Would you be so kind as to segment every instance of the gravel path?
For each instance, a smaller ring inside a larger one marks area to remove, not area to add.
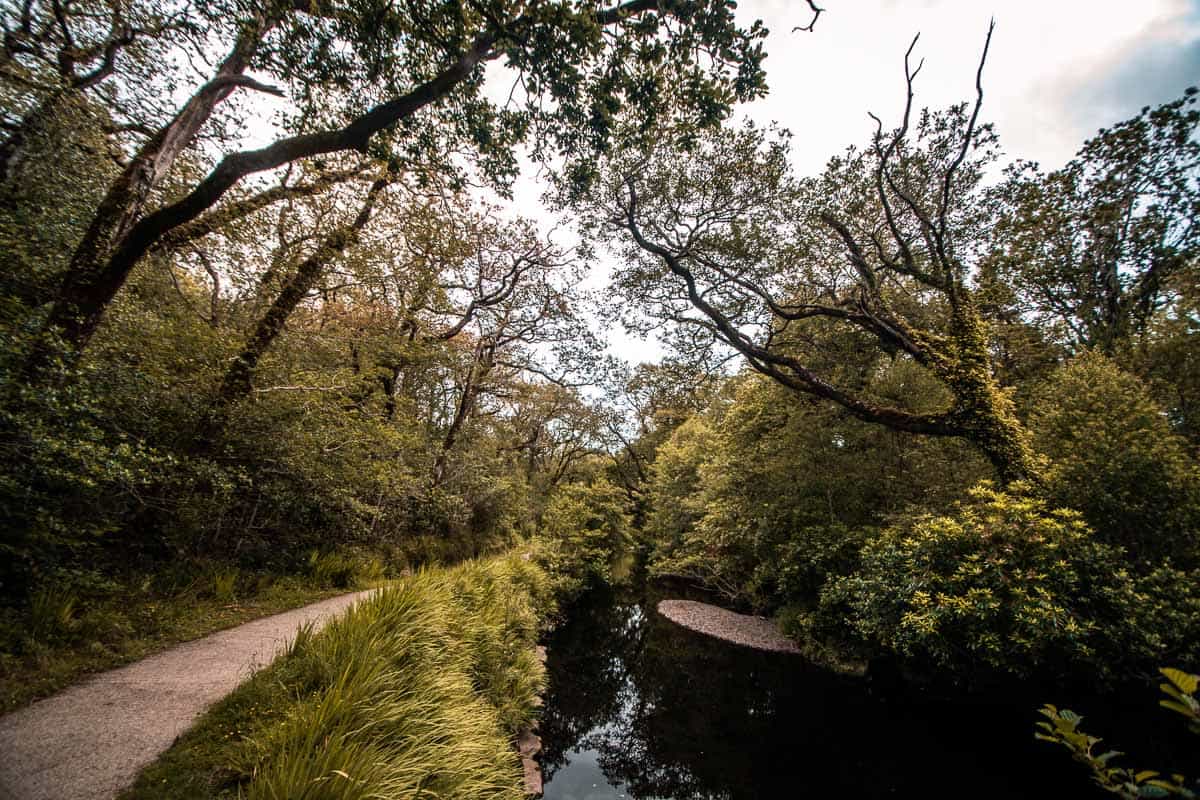
[[[695,631],[736,644],[772,652],[799,653],[797,646],[779,631],[773,621],[762,617],[741,614],[706,603],[682,600],[662,600],[657,606],[658,612],[675,623]]]
[[[321,625],[370,591],[339,596],[295,610],[267,617],[190,642],[124,667],[98,675],[77,686],[0,719],[0,800],[109,800],[132,783],[139,771],[173,743],[208,706],[231,691],[254,671],[269,663],[279,654],[302,623]]]

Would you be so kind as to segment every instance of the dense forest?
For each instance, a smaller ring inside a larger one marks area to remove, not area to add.
[[[774,616],[810,659],[835,670],[854,663],[967,693],[1026,679],[1104,689],[1172,671],[1176,709],[1194,717],[1200,641],[1200,109],[1184,75],[1176,99],[1107,125],[1054,170],[1008,156],[986,114],[988,31],[981,31],[976,94],[949,108],[922,109],[916,41],[902,65],[908,96],[899,120],[878,119],[815,175],[796,174],[790,131],[739,121],[735,107],[766,95],[765,26],[740,24],[728,0],[629,0],[613,3],[506,0],[25,0],[3,4],[0,61],[0,664],[7,710],[96,670],[229,623],[233,600],[245,617],[390,577],[536,545],[540,565],[563,581],[611,581],[617,556],[634,556],[651,578],[682,579],[714,592],[732,607]],[[1188,791],[1179,780],[1107,773],[1069,717],[1052,708],[1050,735],[1094,763],[1099,782],[1126,797]],[[507,200],[524,159],[538,165],[548,203],[570,231],[518,216]],[[615,328],[661,341],[665,359],[625,365],[604,348]],[[822,10],[797,2],[797,44],[820,34]],[[484,79],[489,63],[502,66],[513,87],[498,101]],[[613,266],[603,287],[590,278],[599,262]],[[804,91],[771,74],[772,91]]]

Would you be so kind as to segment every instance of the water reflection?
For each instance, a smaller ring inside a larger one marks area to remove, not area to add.
[[[861,681],[818,670],[797,657],[763,653],[724,644],[681,628],[655,614],[656,593],[626,596],[595,594],[579,605],[549,643],[549,683],[541,732],[545,745],[542,758],[548,800],[732,800],[806,796],[971,798],[1090,797],[1087,780],[1064,757],[1032,742],[1033,709],[1039,702],[963,705],[921,700],[882,701],[869,693]]]

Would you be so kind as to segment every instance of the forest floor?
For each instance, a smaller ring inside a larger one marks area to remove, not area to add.
[[[254,671],[269,663],[282,651],[300,626],[310,624],[319,627],[371,590],[344,595],[228,629],[115,670],[97,675],[76,687],[0,718],[0,800],[109,800],[132,782],[140,770],[168,748],[210,704],[234,689]]]
[[[672,600],[662,600],[657,606],[658,612],[675,623],[701,633],[735,644],[768,651],[801,654],[799,647],[781,632],[773,621],[766,618],[738,613],[710,604],[694,601]]]

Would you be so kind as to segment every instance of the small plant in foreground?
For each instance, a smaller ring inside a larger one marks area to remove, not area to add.
[[[1080,730],[1081,716],[1067,709],[1060,710],[1052,705],[1045,705],[1040,713],[1050,721],[1039,722],[1038,727],[1045,732],[1034,733],[1038,739],[1060,744],[1071,751],[1073,758],[1091,769],[1094,781],[1106,791],[1126,799],[1165,797],[1173,795],[1188,798],[1197,798],[1200,785],[1195,784],[1189,789],[1187,778],[1181,774],[1164,775],[1154,770],[1139,770],[1111,765],[1110,762],[1124,753],[1112,750],[1098,754],[1093,752],[1101,740]],[[1159,685],[1168,698],[1160,701],[1160,705],[1187,717],[1191,731],[1200,735],[1200,702],[1196,697],[1200,676],[1169,668],[1160,670],[1168,682]]]
[[[53,586],[41,589],[32,596],[29,609],[30,621],[29,630],[35,638],[57,637],[72,631],[76,624],[75,614],[77,605],[77,597],[68,589],[61,586]]]
[[[214,598],[222,602],[232,602],[237,599],[236,594],[239,572],[235,568],[216,572],[212,576],[212,589]]]

